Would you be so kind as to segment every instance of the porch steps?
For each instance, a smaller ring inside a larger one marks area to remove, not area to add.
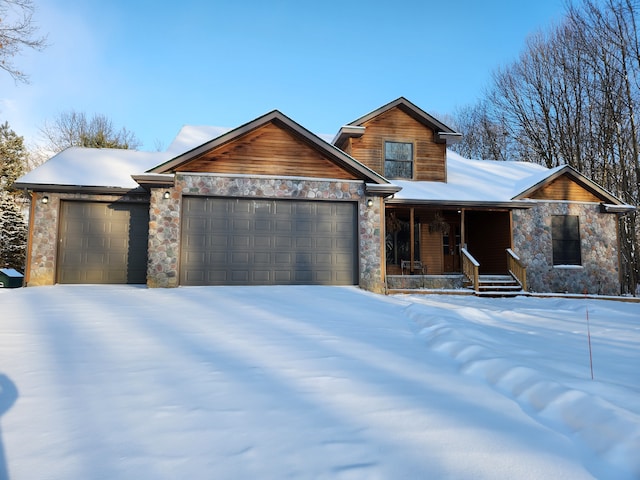
[[[476,295],[481,296],[501,297],[522,295],[524,292],[520,284],[510,275],[479,275],[479,286]]]

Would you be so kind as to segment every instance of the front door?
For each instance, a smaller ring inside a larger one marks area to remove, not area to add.
[[[444,273],[458,273],[461,271],[460,256],[461,229],[459,222],[449,222],[450,227],[448,232],[443,232],[443,261]]]

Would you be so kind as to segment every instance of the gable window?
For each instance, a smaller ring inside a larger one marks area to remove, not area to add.
[[[581,265],[580,233],[579,232],[579,217],[572,215],[557,215],[552,217],[552,230],[553,262],[554,265]]]
[[[400,178],[413,179],[413,144],[406,142],[395,142],[387,141],[385,144],[385,176],[388,178]]]

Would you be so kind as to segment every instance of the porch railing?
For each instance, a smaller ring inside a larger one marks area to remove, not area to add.
[[[462,261],[463,273],[469,280],[472,284],[474,291],[479,291],[479,267],[480,265],[476,259],[464,248],[461,249],[462,257]]]
[[[526,267],[522,263],[519,258],[511,249],[506,249],[507,255],[508,269],[512,276],[519,282],[521,286],[523,291],[527,291],[526,271]]]

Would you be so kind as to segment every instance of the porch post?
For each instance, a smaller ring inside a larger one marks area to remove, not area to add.
[[[414,249],[415,243],[414,220],[414,209],[412,206],[410,209],[410,273],[413,274],[414,272],[414,260],[415,254]]]
[[[465,225],[465,209],[461,207],[461,242],[460,247],[462,248],[466,248],[467,244]]]

